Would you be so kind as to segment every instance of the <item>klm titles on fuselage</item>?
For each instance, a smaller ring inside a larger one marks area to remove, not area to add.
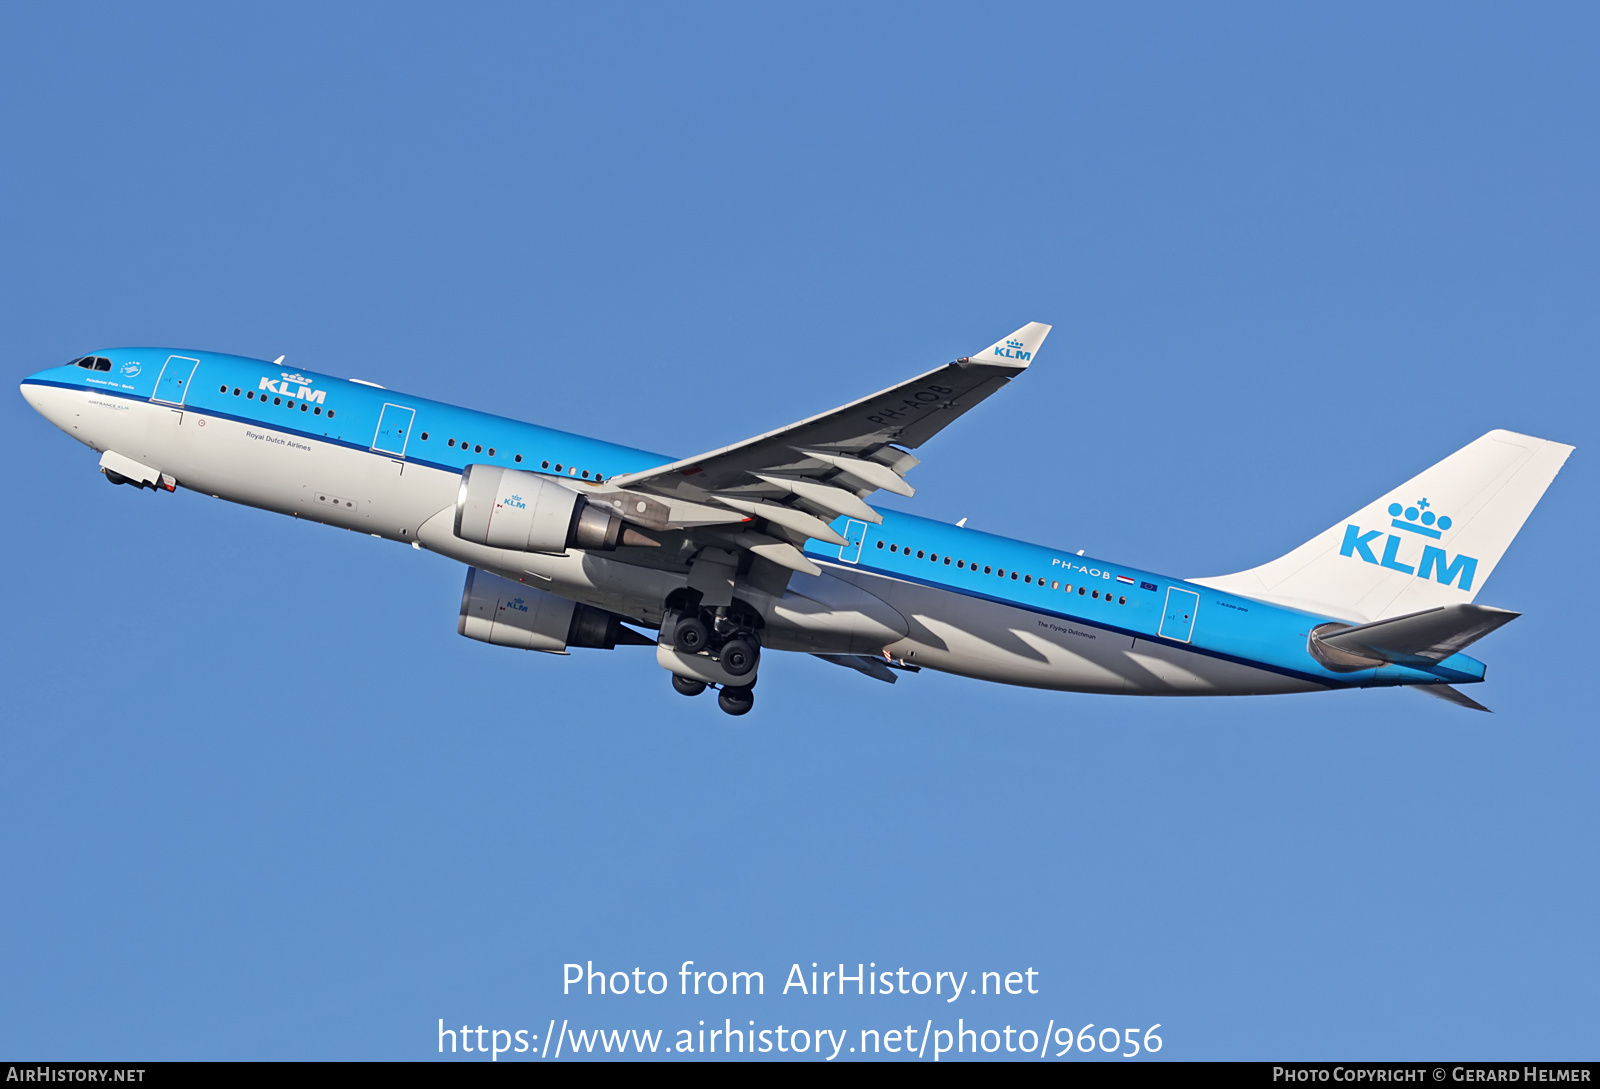
[[[262,377],[258,389],[262,392],[268,392],[314,404],[324,404],[327,390],[314,390],[309,387],[312,379],[296,374],[281,371],[281,377],[277,379]],[[292,388],[298,384],[298,391]]]
[[[1412,563],[1403,562],[1400,553],[1401,545],[1410,539],[1379,529],[1364,531],[1357,524],[1347,524],[1340,550],[1340,555],[1423,579],[1432,578],[1444,585],[1456,584],[1461,591],[1472,589],[1478,559],[1458,553],[1452,562],[1443,548],[1424,544],[1420,556]],[[1436,516],[1425,498],[1410,506],[1395,502],[1389,503],[1388,512],[1392,519],[1390,527],[1414,535],[1437,540],[1453,526],[1450,516]],[[1381,557],[1373,551],[1380,536],[1385,537]]]

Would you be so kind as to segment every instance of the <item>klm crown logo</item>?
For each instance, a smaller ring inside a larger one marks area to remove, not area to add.
[[[1031,360],[1031,352],[1023,350],[1025,342],[1007,339],[1001,346],[994,349],[994,355],[1025,361]]]
[[[1478,560],[1459,553],[1452,561],[1442,547],[1422,545],[1420,557],[1409,563],[1401,555],[1402,545],[1411,540],[1379,529],[1364,532],[1359,525],[1347,524],[1339,555],[1424,579],[1432,578],[1444,585],[1455,585],[1463,591],[1471,590]],[[1439,541],[1454,524],[1449,516],[1436,514],[1425,497],[1410,505],[1392,501],[1386,509],[1391,518],[1390,528]],[[1384,536],[1381,558],[1372,551],[1379,536]]]
[[[1417,501],[1415,505],[1404,507],[1398,502],[1391,503],[1388,507],[1388,512],[1393,519],[1391,526],[1410,532],[1440,540],[1442,532],[1451,529],[1452,519],[1447,516],[1439,517],[1430,509],[1428,500],[1424,498]]]

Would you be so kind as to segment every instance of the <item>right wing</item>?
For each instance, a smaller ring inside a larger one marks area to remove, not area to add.
[[[847,543],[827,523],[842,515],[874,523],[883,519],[863,500],[879,488],[909,497],[914,491],[902,477],[920,461],[900,447],[916,448],[1026,369],[1052,327],[1032,322],[974,356],[966,357],[844,406],[724,448],[645,471],[615,476],[590,496],[627,520],[651,529],[708,530],[723,544],[745,549],[793,570],[814,574],[818,569],[800,553],[805,541],[812,538],[840,545]]]

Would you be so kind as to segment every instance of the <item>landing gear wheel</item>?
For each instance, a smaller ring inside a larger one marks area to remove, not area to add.
[[[733,688],[724,686],[718,693],[718,706],[726,713],[733,716],[739,716],[748,713],[753,707],[754,700],[752,689],[748,687]]]
[[[720,663],[723,669],[729,676],[741,677],[746,675],[757,667],[759,653],[755,645],[745,639],[736,637],[727,641],[720,652]]]
[[[697,617],[691,616],[685,618],[678,623],[674,631],[674,646],[683,652],[693,654],[705,649],[709,638],[709,631],[705,623]]]
[[[707,687],[707,683],[694,679],[673,674],[672,679],[672,685],[677,692],[686,696],[696,696],[704,692]]]

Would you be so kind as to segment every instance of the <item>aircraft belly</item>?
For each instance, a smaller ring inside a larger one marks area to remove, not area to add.
[[[983,680],[1030,687],[1108,694],[1167,695],[1240,695],[1321,690],[1316,683],[1177,647],[1135,638],[1127,634],[932,587],[852,572],[850,578],[904,614],[910,625],[908,636],[886,648],[890,654],[908,663]]]
[[[1147,679],[1129,690],[1132,694],[1157,695],[1244,695],[1323,691],[1328,687],[1312,681],[1164,644],[1136,639],[1127,653],[1128,658],[1147,674]]]
[[[816,576],[797,574],[790,578],[785,593],[763,610],[768,622],[763,641],[769,648],[813,653],[878,655],[888,645],[904,637],[911,630],[905,618],[881,599],[849,581],[826,573]]]

